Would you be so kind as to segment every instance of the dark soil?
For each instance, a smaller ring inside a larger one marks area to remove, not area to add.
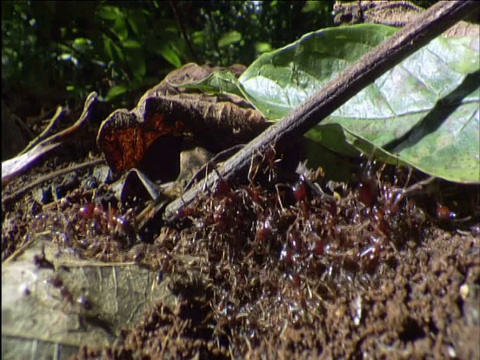
[[[112,236],[111,244],[100,249],[78,248],[78,255],[106,261],[134,261],[165,274],[181,275],[169,287],[179,300],[178,306],[172,309],[160,302],[151,308],[137,325],[124,329],[119,337],[106,349],[85,345],[74,358],[79,359],[108,358],[125,359],[192,358],[385,358],[389,359],[436,358],[480,359],[480,232],[478,217],[480,194],[478,187],[454,185],[449,197],[441,196],[446,185],[441,183],[434,189],[414,191],[412,186],[426,178],[415,173],[407,180],[408,170],[400,168],[385,169],[364,163],[359,169],[361,176],[347,184],[334,184],[333,189],[321,175],[305,174],[304,179],[293,173],[279,178],[271,160],[257,166],[259,176],[251,183],[228,184],[221,181],[180,214],[178,221],[164,226],[152,243],[141,245],[141,251],[135,252]],[[92,193],[85,189],[83,180],[93,173],[91,169],[79,172],[75,187],[66,190],[67,201],[41,205],[30,192],[3,206],[2,259],[8,258],[31,229],[32,220],[38,215],[53,209],[71,214],[91,199]],[[3,193],[3,199],[40,176],[66,166],[78,153],[64,152],[68,155],[57,154],[7,186]],[[205,261],[193,265],[181,261],[181,255],[201,256]],[[89,158],[85,153],[79,153],[78,163]],[[441,198],[443,204],[453,204],[451,208],[437,206]],[[80,233],[86,229],[78,225],[74,230]]]

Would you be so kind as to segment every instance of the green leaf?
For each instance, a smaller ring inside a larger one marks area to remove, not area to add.
[[[204,44],[206,39],[206,35],[204,30],[200,31],[197,31],[192,33],[192,41],[195,45],[199,46]]]
[[[139,49],[141,48],[141,44],[138,41],[134,40],[126,40],[122,42],[122,46],[127,49]]]
[[[307,1],[301,12],[303,13],[314,12],[318,12],[326,6],[325,2],[321,1],[307,0]]]
[[[272,51],[272,47],[270,43],[262,42],[256,42],[255,45],[255,49],[258,54],[262,54],[263,53]]]
[[[125,41],[128,37],[128,30],[126,24],[125,18],[121,12],[118,17],[117,17],[113,26],[111,29],[113,33],[117,36],[120,41]]]
[[[325,119],[321,124],[308,133],[308,137],[337,152],[351,153],[350,145],[365,153],[387,160],[406,163],[435,176],[458,182],[480,182],[479,128],[480,124],[479,53],[472,38],[451,38],[439,37],[386,73]],[[397,29],[380,25],[360,25],[327,29],[305,35],[298,41],[274,52],[263,55],[246,70],[239,80],[244,94],[268,119],[280,119],[370,50],[393,34]],[[334,141],[342,137],[344,141]],[[332,124],[341,125],[332,128]]]
[[[119,13],[119,9],[117,7],[111,6],[99,6],[96,12],[96,16],[100,17],[101,19],[108,20],[115,20],[117,17]]]
[[[86,38],[77,38],[73,41],[72,48],[75,50],[83,54],[84,54],[93,49],[93,44],[91,40]]]
[[[223,47],[239,42],[242,38],[242,34],[237,31],[232,31],[225,33],[218,41],[218,47]]]
[[[186,88],[196,89],[210,93],[229,93],[244,97],[242,93],[239,88],[238,80],[232,72],[228,70],[222,70],[215,72],[198,82],[184,83],[180,84],[179,86]]]
[[[115,86],[110,89],[105,99],[107,102],[112,100],[116,98],[121,95],[125,94],[127,91],[128,90],[127,87],[123,86]]]
[[[78,66],[79,64],[79,62],[77,58],[70,53],[61,53],[57,58],[58,60],[71,62],[75,65],[73,66]]]
[[[120,41],[125,41],[128,37],[128,30],[126,20],[127,16],[122,10],[117,7],[111,6],[101,6],[96,12],[96,16],[113,23],[110,27],[111,32],[117,36]]]
[[[182,62],[178,54],[171,45],[167,43],[160,47],[158,51],[165,60],[166,60],[174,66],[178,68],[182,65]]]
[[[105,51],[110,60],[111,60],[117,63],[122,63],[124,60],[124,55],[122,49],[117,45],[109,38],[108,37],[104,37],[104,43]]]
[[[142,80],[146,73],[146,64],[144,54],[140,49],[128,49],[126,58],[128,66],[137,80]]]
[[[148,14],[146,11],[139,9],[134,9],[129,11],[126,18],[133,32],[138,36],[142,34],[142,32],[146,32],[148,29],[148,25],[147,18]]]
[[[395,33],[396,29],[391,27],[370,25],[360,25],[340,28],[330,28],[305,35],[300,40],[285,47],[259,57],[240,77],[240,82],[247,98],[269,119],[279,119],[286,115],[290,110],[299,105],[334,77],[340,73],[371,49]]]

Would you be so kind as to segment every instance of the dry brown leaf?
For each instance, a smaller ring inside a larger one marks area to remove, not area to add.
[[[238,144],[246,143],[269,126],[262,115],[246,100],[234,95],[228,94],[214,95],[188,91],[180,87],[173,86],[172,83],[183,84],[201,79],[220,69],[207,66],[201,67],[195,64],[188,64],[183,67],[169,74],[163,82],[148,91],[140,100],[136,108],[130,111],[123,109],[118,110],[113,113],[102,123],[97,138],[97,144],[104,154],[107,162],[114,172],[121,172],[137,166],[144,157],[154,142],[160,138],[170,136],[193,139],[197,144],[214,153]],[[238,75],[243,70],[238,66],[230,70]]]

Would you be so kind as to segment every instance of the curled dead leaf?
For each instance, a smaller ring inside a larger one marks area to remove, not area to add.
[[[187,91],[175,84],[197,81],[209,75],[218,68],[200,67],[195,64],[188,64],[168,75],[163,82],[146,92],[139,102],[136,108],[130,111],[123,109],[118,110],[111,114],[101,125],[97,138],[97,144],[105,156],[107,162],[114,172],[121,172],[137,166],[156,140],[166,137],[176,137],[192,139],[197,144],[212,152],[217,152],[235,145],[248,142],[270,125],[264,118],[248,101],[235,95],[229,94],[215,95],[197,92]],[[238,75],[242,70],[235,70]]]

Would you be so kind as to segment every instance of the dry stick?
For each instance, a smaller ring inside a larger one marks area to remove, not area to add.
[[[174,14],[175,19],[177,23],[178,28],[180,29],[189,50],[195,62],[197,61],[197,55],[191,43],[190,38],[187,33],[184,26],[181,21],[177,11],[177,7],[175,3],[175,0],[170,0],[170,5]]]
[[[32,189],[48,181],[58,178],[58,177],[75,171],[79,171],[93,167],[100,164],[105,163],[105,159],[102,158],[98,159],[94,159],[62,169],[49,173],[39,178],[34,181],[28,183],[24,186],[11,194],[2,198],[2,205],[6,206],[12,202],[16,200]]]
[[[337,109],[364,88],[386,72],[476,9],[480,4],[474,1],[442,1],[431,7],[414,22],[408,25],[365,55],[361,60],[354,64],[339,76],[331,81],[318,92],[308,99],[300,106],[291,112],[277,124],[267,129],[249,143],[241,150],[229,159],[219,171],[223,178],[231,181],[242,171],[247,169],[253,157],[258,157],[261,149],[271,144],[279,151],[295,138],[303,134]],[[185,193],[166,207],[164,217],[165,221],[173,221],[182,207],[190,204],[202,191],[207,185],[210,189],[218,178],[217,174],[213,172],[203,181]]]
[[[93,104],[97,101],[97,94],[93,92],[87,96],[82,113],[77,121],[73,125],[66,129],[45,139],[42,140],[33,147],[29,151],[33,152],[37,149],[56,144],[61,140],[64,140],[73,135],[83,126],[84,126],[89,119]],[[2,197],[2,205],[6,205],[22,196],[26,192],[44,182],[52,179],[63,174],[99,164],[105,160],[93,160],[73,167],[56,171],[55,171],[42,177],[31,183],[25,184],[25,186],[8,196]],[[33,164],[27,163],[26,165],[15,172],[9,175],[2,174],[2,187],[28,169]],[[58,147],[51,147],[51,149],[44,153],[43,156],[49,151]]]
[[[41,141],[37,146],[41,146],[45,144],[48,144],[56,142],[60,140],[64,140],[68,137],[71,136],[78,131],[81,127],[85,125],[89,118],[91,113],[93,104],[97,101],[98,96],[96,92],[91,92],[87,97],[85,101],[84,106],[82,113],[77,121],[72,125],[69,128],[65,129],[58,133],[53,135],[48,138]]]
[[[19,153],[19,155],[23,154],[27,152],[33,148],[42,141],[46,139],[53,129],[62,118],[66,112],[63,107],[59,106],[58,106],[56,111],[54,115],[49,122],[49,123],[45,129],[34,139]]]
[[[38,142],[35,140],[28,145],[26,150],[22,151],[18,157],[2,162],[2,188],[21,174],[31,168],[40,156],[44,156],[53,150],[58,148],[62,144],[59,140],[65,140],[74,134],[88,121],[92,106],[97,101],[97,94],[94,92],[90,93],[85,101],[84,108],[81,115],[77,121],[68,128],[60,132]],[[53,121],[57,121],[59,119],[54,117]],[[41,138],[44,134],[42,132]],[[4,202],[2,197],[2,203]]]

